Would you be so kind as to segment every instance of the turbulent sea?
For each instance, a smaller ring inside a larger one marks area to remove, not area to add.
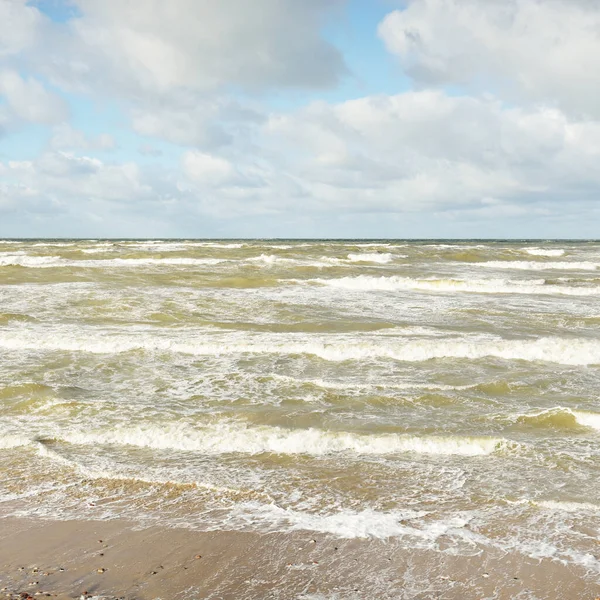
[[[0,242],[0,516],[23,515],[54,519],[127,518],[143,526],[155,524],[201,530],[316,531],[347,538],[391,538],[407,548],[429,548],[458,555],[474,555],[492,548],[579,566],[592,578],[600,578],[598,539],[600,532],[600,242],[292,241],[199,241],[7,240]]]

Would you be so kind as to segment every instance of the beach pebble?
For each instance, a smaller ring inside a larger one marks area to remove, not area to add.
[[[98,574],[99,573],[103,573],[106,572],[106,569],[104,568],[101,568],[97,569]]]
[[[197,554],[196,556],[195,554],[195,559],[200,559],[203,557],[199,554]]]

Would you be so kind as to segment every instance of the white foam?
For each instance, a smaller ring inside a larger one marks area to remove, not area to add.
[[[471,389],[473,385],[449,385],[430,383],[411,382],[397,383],[387,381],[383,384],[380,380],[374,381],[363,380],[357,381],[348,380],[344,381],[328,381],[321,379],[305,379],[272,373],[270,376],[275,379],[298,385],[308,384],[327,389],[350,390],[362,390],[382,386],[387,389],[408,390],[445,391],[455,391]]]
[[[600,413],[594,413],[582,411],[572,411],[577,421],[580,425],[594,429],[600,431]]]
[[[187,332],[184,337],[153,336],[145,330],[133,331],[129,334],[110,335],[92,328],[75,332],[62,328],[44,330],[20,325],[12,329],[0,330],[0,347],[15,350],[55,350],[104,354],[126,352],[135,350],[171,352],[204,356],[219,356],[241,354],[313,355],[328,361],[365,360],[387,359],[414,362],[445,358],[466,359],[478,359],[492,357],[508,360],[540,361],[574,365],[600,364],[600,339],[546,337],[521,340],[473,336],[454,339],[424,339],[410,340],[370,336],[364,336],[361,343],[351,336],[282,335],[262,334],[238,336]]]
[[[391,253],[363,253],[359,254],[352,253],[348,254],[348,259],[352,262],[371,262],[384,264],[392,261],[393,257]]]
[[[102,247],[88,248],[81,249],[81,252],[87,254],[93,254],[110,252],[111,251],[115,249],[108,247],[110,246],[100,246]]]
[[[60,439],[73,444],[106,444],[125,445],[165,450],[189,451],[212,455],[233,453],[252,454],[270,453],[277,454],[303,454],[317,456],[340,453],[347,453],[359,455],[383,455],[403,453],[438,455],[484,456],[505,448],[510,444],[500,438],[456,436],[439,437],[429,436],[422,437],[397,434],[364,434],[328,431],[315,429],[290,429],[268,426],[248,426],[235,422],[223,422],[200,428],[193,428],[183,423],[148,424],[106,430],[60,433]]]
[[[31,268],[49,268],[66,267],[99,268],[121,267],[128,268],[142,266],[184,266],[215,265],[226,261],[225,259],[209,258],[121,258],[86,260],[71,260],[56,256],[24,256],[13,254],[0,256],[0,266],[19,266]]]
[[[7,434],[3,435],[0,435],[0,449],[8,449],[20,447],[29,445],[32,441],[32,440],[22,436],[11,434]]]
[[[151,251],[157,250],[160,251],[175,251],[184,249],[197,247],[202,248],[231,249],[238,249],[243,247],[247,244],[239,243],[202,242],[192,242],[188,241],[174,242],[158,241],[148,240],[150,241],[138,242],[126,242],[119,244],[124,247],[129,248],[136,248],[147,249]]]
[[[89,467],[68,458],[51,448],[45,443],[33,440],[39,455],[54,462],[75,470],[88,479],[106,479],[116,481],[134,480],[140,482],[151,484],[169,485],[185,485],[220,493],[241,496],[247,494],[258,496],[272,500],[271,496],[265,492],[235,488],[187,479],[176,481],[168,478],[143,475],[139,473],[120,472],[102,465],[102,461],[95,457],[95,463],[100,462],[100,466]]]
[[[383,539],[407,535],[432,538],[439,537],[433,530],[422,530],[406,525],[406,522],[427,515],[425,511],[406,510],[390,512],[384,512],[368,509],[360,511],[342,510],[329,515],[300,511],[281,507],[274,504],[263,504],[256,502],[245,502],[237,505],[233,510],[230,519],[236,526],[259,525],[262,529],[287,531],[294,530],[305,530],[331,534],[341,538],[376,538]],[[446,525],[446,532],[449,528],[464,525],[464,521],[449,519]]]
[[[504,269],[531,270],[585,270],[594,271],[598,269],[600,263],[586,261],[574,262],[562,261],[558,262],[542,261],[487,261],[485,262],[475,263],[479,266],[487,268]]]
[[[581,411],[575,411],[567,407],[559,406],[541,410],[537,412],[527,413],[518,413],[514,414],[509,418],[513,421],[517,421],[522,419],[531,420],[541,418],[541,419],[565,416],[569,416],[580,426],[588,427],[592,429],[600,430],[600,414]]]
[[[522,248],[520,249],[531,255],[537,256],[554,257],[559,257],[565,254],[565,249],[555,249],[533,248]]]
[[[342,538],[376,538],[380,539],[399,538],[408,538],[410,546],[435,548],[437,540],[444,535],[473,545],[477,543],[487,544],[490,540],[466,528],[472,517],[465,513],[456,513],[439,519],[427,520],[421,518],[428,515],[428,511],[400,510],[387,512],[379,511],[368,508],[360,511],[343,509],[331,514],[313,513],[280,507],[275,504],[261,504],[257,502],[246,502],[236,505],[226,523],[227,528],[259,527],[263,530],[274,531],[306,530],[330,534]]]
[[[539,507],[551,510],[562,511],[572,513],[588,512],[589,511],[596,512],[600,511],[600,506],[595,504],[582,502],[577,502],[546,500],[540,501],[531,501],[531,503]]]
[[[374,247],[389,247],[393,245],[390,243],[353,243],[348,245],[361,248]],[[401,244],[403,245],[394,245],[394,247],[404,247],[408,246],[405,244]]]
[[[245,260],[249,262],[260,262],[265,264],[270,265],[278,263],[280,264],[287,263],[294,263],[299,262],[294,259],[282,257],[275,255],[262,254],[255,257],[251,257]]]
[[[441,292],[456,292],[498,294],[550,294],[580,296],[587,296],[600,295],[600,287],[574,287],[554,285],[546,285],[544,279],[522,281],[501,279],[462,280],[458,279],[417,279],[395,276],[383,276],[379,277],[363,275],[352,277],[346,277],[331,279],[313,279],[309,281],[323,285],[345,289],[364,291],[390,291],[407,290]]]

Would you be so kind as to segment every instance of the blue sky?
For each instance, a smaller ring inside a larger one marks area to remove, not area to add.
[[[584,0],[507,0],[503,2],[479,0],[305,0],[223,0],[147,0],[0,0],[0,237],[451,237],[581,238],[598,237],[600,219],[598,161],[600,154],[600,111],[595,100],[600,90],[600,8]]]

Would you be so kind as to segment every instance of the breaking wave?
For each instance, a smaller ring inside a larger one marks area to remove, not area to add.
[[[62,432],[52,439],[78,445],[115,445],[141,447],[162,450],[186,451],[212,455],[236,453],[256,455],[264,453],[320,456],[329,454],[382,455],[406,453],[437,455],[482,456],[511,447],[512,442],[500,438],[456,436],[415,436],[399,434],[364,434],[320,430],[312,428],[295,430],[272,426],[248,426],[233,422],[226,422],[200,428],[193,428],[183,423],[161,423],[94,431],[76,432]],[[12,447],[25,444],[21,438],[14,440],[10,438],[7,443]],[[30,439],[30,443],[40,443]]]
[[[442,292],[456,292],[502,294],[553,294],[579,296],[587,296],[600,295],[600,287],[582,287],[547,285],[544,279],[521,281],[501,279],[464,280],[456,279],[417,279],[395,276],[384,276],[378,277],[363,275],[352,277],[345,277],[333,279],[312,279],[311,282],[333,287],[345,289],[371,291],[385,291],[408,290]]]
[[[600,430],[600,414],[591,413],[580,411],[576,411],[563,407],[557,407],[534,413],[516,415],[514,418],[515,422],[538,428],[545,428],[568,429],[584,427]]]
[[[544,261],[488,261],[479,263],[478,266],[489,268],[504,269],[531,270],[587,270],[594,271],[598,269],[600,263],[586,261],[574,262],[562,261],[558,262]]]
[[[18,266],[32,268],[51,268],[72,267],[95,268],[117,267],[158,266],[180,266],[185,265],[189,266],[200,265],[215,265],[227,261],[226,259],[208,258],[122,258],[83,260],[70,260],[55,256],[37,256],[5,255],[0,257],[0,266]]]
[[[391,253],[361,253],[359,254],[353,253],[348,254],[348,259],[352,262],[371,262],[384,264],[388,263],[392,261],[393,257]]]
[[[18,327],[12,330],[0,332],[0,348],[38,350],[53,350],[107,354],[139,350],[153,352],[170,352],[204,356],[222,356],[238,354],[249,354],[312,355],[330,361],[388,359],[413,362],[447,358],[462,359],[474,359],[492,357],[509,360],[539,361],[573,365],[600,364],[600,340],[551,337],[520,340],[496,338],[492,339],[479,337],[450,339],[388,340],[384,338],[361,342],[342,336],[326,341],[311,335],[295,336],[257,335],[247,341],[232,342],[222,337],[202,335],[197,337],[198,341],[178,341],[141,332],[134,332],[128,335],[104,335],[91,329],[78,335],[62,331],[50,331],[44,334],[37,330]]]
[[[563,256],[565,253],[565,249],[555,249],[533,248],[521,248],[521,250],[529,254],[534,256],[557,257]]]

